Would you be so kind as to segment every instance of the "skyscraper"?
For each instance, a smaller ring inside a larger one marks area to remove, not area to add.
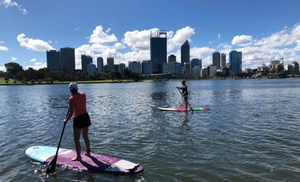
[[[103,65],[104,67],[103,62],[103,58],[102,57],[98,57],[97,60],[97,65],[98,73],[104,72],[103,71]]]
[[[107,71],[110,72],[114,71],[114,58],[110,57],[108,58],[107,59]]]
[[[182,44],[181,49],[181,63],[183,67],[184,65],[184,63],[189,63],[190,61],[190,46],[188,40],[187,40]]]
[[[47,62],[47,68],[52,71],[56,71],[60,70],[60,52],[55,50],[50,50],[46,52]]]
[[[167,57],[167,32],[165,32],[157,30],[152,30],[150,34],[150,58],[153,63],[153,73],[163,73],[163,63],[166,63]]]
[[[226,66],[226,54],[225,53],[221,53],[220,64],[221,68],[225,68]]]
[[[83,72],[87,72],[88,70],[87,71],[87,66],[91,63],[93,63],[93,60],[91,56],[83,55],[81,55],[81,59],[82,69]]]
[[[172,54],[168,56],[168,63],[175,62],[176,62],[176,56],[173,54]]]
[[[234,72],[235,74],[239,74],[242,73],[242,52],[238,52],[234,50],[229,53],[229,58],[230,70]]]
[[[74,72],[75,70],[75,50],[76,49],[67,47],[65,48],[61,48],[60,51],[60,69],[64,70],[68,72]]]
[[[201,68],[202,70],[202,60],[200,59],[195,58],[191,60],[191,68],[193,68],[197,66]]]
[[[216,51],[212,54],[212,64],[214,67],[215,65],[217,69],[220,69],[220,59],[221,55],[220,52]]]

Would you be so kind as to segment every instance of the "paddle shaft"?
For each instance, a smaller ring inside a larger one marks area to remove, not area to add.
[[[46,173],[49,174],[49,173],[53,173],[55,170],[57,159],[58,153],[61,143],[61,142],[65,128],[66,124],[66,122],[64,122],[63,128],[61,134],[57,148],[55,156],[52,160],[47,167]],[[68,109],[67,116],[69,112],[69,111]]]
[[[193,111],[193,109],[187,100],[186,101],[187,105],[188,104],[192,111]],[[182,93],[179,88],[176,87],[180,94],[182,95]]]

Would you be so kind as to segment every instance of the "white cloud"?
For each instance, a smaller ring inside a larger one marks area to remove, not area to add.
[[[38,62],[34,62],[34,65],[28,66],[25,67],[25,70],[29,68],[33,68],[34,70],[38,70],[42,68],[46,68],[47,66],[47,64],[46,63]]]
[[[0,3],[0,5],[4,5],[5,8],[14,7],[19,8],[17,9],[23,13],[23,14],[27,14],[28,13],[26,9],[21,6],[23,5],[20,5],[17,3],[13,1],[9,0],[1,0]]]
[[[145,50],[150,49],[150,33],[152,30],[156,30],[157,29],[152,29],[150,30],[144,30],[140,31],[136,30],[132,31],[128,31],[124,34],[124,38],[122,41],[124,44],[130,47],[131,47],[132,50]]]
[[[102,26],[98,26],[93,30],[93,34],[89,37],[90,39],[89,38],[89,43],[109,43],[118,41],[117,37],[113,34],[109,35],[110,29],[106,30],[104,33],[103,28]]]
[[[29,61],[32,62],[36,62],[37,61],[36,58],[33,58]]]
[[[239,35],[235,36],[232,40],[232,45],[237,45],[241,44],[242,45],[249,44],[252,40],[252,36],[246,35]]]
[[[8,48],[4,46],[0,46],[0,51],[8,51],[9,49]]]
[[[177,30],[174,36],[169,38],[168,41],[168,51],[171,51],[176,48],[179,47],[187,40],[190,42],[192,42],[191,36],[192,37],[195,33],[195,29],[188,26],[181,29]],[[172,36],[171,32],[170,35],[171,36]]]
[[[6,70],[5,66],[0,66],[0,71],[6,72]]]
[[[43,51],[52,50],[55,49],[46,42],[42,40],[38,39],[27,38],[25,34],[23,33],[22,33],[17,36],[17,39],[22,47],[25,47],[30,50],[37,51]]]
[[[229,57],[229,51],[234,50],[241,51],[243,56],[243,68],[255,68],[264,64],[269,64],[272,60],[284,57],[286,65],[295,60],[299,62],[300,40],[300,24],[296,24],[292,29],[285,28],[268,36],[256,39],[250,35],[238,35],[233,38],[230,43],[221,43],[216,46],[219,52],[225,53],[228,61]],[[141,61],[150,59],[150,32],[159,29],[155,28],[144,30],[135,30],[125,32],[124,37],[118,41],[114,34],[110,34],[111,29],[103,30],[102,26],[97,26],[90,37],[90,42],[81,46],[76,49],[76,68],[81,69],[81,55],[84,54],[92,56],[95,64],[96,64],[96,57],[103,57],[105,64],[108,57],[114,57],[116,64],[123,63],[127,64],[130,61]],[[171,31],[167,31],[167,55],[174,54],[177,58],[177,62],[180,62],[180,46],[187,40],[192,41],[192,37],[195,33],[194,28],[188,26],[180,29],[175,32]],[[212,64],[212,53],[217,50],[209,47],[191,47],[191,59],[196,58],[202,59],[203,68]],[[218,33],[216,39],[220,40],[222,35]]]

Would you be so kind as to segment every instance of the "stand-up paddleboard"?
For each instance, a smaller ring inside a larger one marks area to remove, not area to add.
[[[186,110],[187,109],[183,107],[177,108],[163,108],[159,107],[158,109],[163,111],[206,111],[211,109],[207,107],[203,107],[201,108],[202,107],[192,108],[192,110],[189,108]]]
[[[98,154],[91,152],[91,156],[89,157],[82,152],[82,161],[72,161],[71,159],[76,156],[76,151],[68,149],[60,148],[58,152],[58,156],[56,165],[60,167],[72,169],[80,171],[88,171],[94,173],[102,173],[125,174],[135,174],[143,172],[144,168],[140,165],[126,160],[110,156]],[[51,162],[55,155],[57,148],[48,146],[35,146],[28,148],[25,152],[28,157],[36,161],[47,164]]]

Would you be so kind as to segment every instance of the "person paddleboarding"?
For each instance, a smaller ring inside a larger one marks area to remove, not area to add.
[[[84,92],[78,92],[78,88],[76,83],[70,83],[69,85],[69,89],[71,93],[71,95],[68,100],[69,106],[69,111],[67,116],[64,120],[65,123],[67,123],[69,119],[73,116],[73,131],[75,146],[77,156],[72,159],[74,161],[81,161],[81,156],[80,135],[82,134],[85,144],[86,148],[86,152],[85,155],[90,156],[90,141],[88,135],[89,127],[91,124],[90,118],[86,108],[86,96]]]
[[[181,91],[180,92],[184,100],[184,107],[187,111],[188,105],[188,88],[184,79],[182,82],[181,80],[182,85],[181,87],[177,86],[175,87],[179,90],[180,89]]]

